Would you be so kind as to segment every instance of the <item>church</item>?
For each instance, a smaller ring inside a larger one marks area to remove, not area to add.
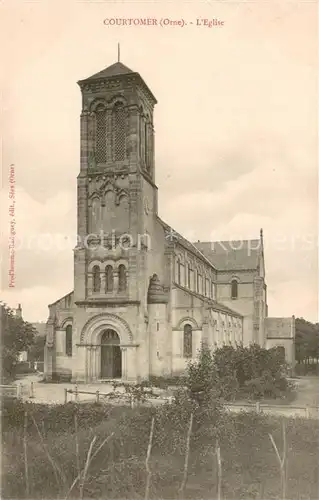
[[[181,374],[190,360],[195,360],[202,341],[214,349],[222,346],[255,343],[267,348],[279,346],[283,349],[288,363],[294,365],[295,318],[270,318],[268,314],[263,237],[262,229],[256,239],[247,241],[190,242],[161,219],[158,213],[158,189],[156,185],[155,150],[153,117],[156,98],[140,75],[119,61],[88,78],[78,82],[82,95],[80,168],[77,180],[77,244],[74,250],[74,290],[50,305],[46,331],[44,376],[46,380],[67,379],[77,383],[109,380],[138,381],[154,376],[169,376]]]

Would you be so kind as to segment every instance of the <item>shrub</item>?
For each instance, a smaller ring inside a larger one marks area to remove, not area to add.
[[[194,498],[209,499],[216,498],[216,477],[217,469],[215,453],[216,439],[220,445],[222,464],[222,497],[232,499],[281,498],[278,467],[268,434],[272,434],[281,451],[282,441],[282,419],[254,413],[225,414],[216,404],[214,416],[205,414],[206,406],[198,406],[185,390],[180,389],[173,404],[155,408],[139,408],[115,407],[104,416],[100,404],[76,405],[72,403],[51,408],[49,418],[59,418],[65,425],[52,427],[52,431],[45,434],[45,443],[51,456],[66,477],[66,485],[55,481],[52,467],[37,435],[30,431],[28,439],[30,494],[28,498],[65,498],[67,491],[77,474],[73,415],[73,411],[78,411],[78,438],[80,454],[80,468],[84,466],[89,446],[93,435],[97,437],[95,448],[114,432],[113,437],[90,464],[84,494],[84,498],[113,498],[124,499],[143,498],[145,493],[145,459],[149,438],[151,419],[155,415],[155,423],[150,465],[152,472],[150,498],[180,498],[178,491],[182,480],[185,457],[186,437],[191,413],[194,412],[193,430],[191,434],[187,485],[183,498]],[[316,479],[318,456],[317,438],[319,430],[319,421],[308,419],[285,419],[289,452],[288,483],[287,498],[294,500],[301,498],[317,498],[318,483]],[[2,452],[3,461],[2,498],[26,498],[23,441],[17,430],[8,430],[4,436]],[[49,423],[41,405],[22,404],[22,411],[33,408],[37,423],[43,416],[46,429]],[[100,423],[92,424],[93,418],[85,422],[87,411]],[[79,490],[76,486],[69,498],[79,498]],[[264,490],[261,497],[261,486]]]
[[[214,363],[221,385],[221,394],[226,399],[233,399],[237,397],[247,397],[253,399],[257,399],[266,397],[275,398],[282,396],[291,389],[286,377],[287,367],[280,351],[275,348],[267,350],[256,344],[253,344],[248,347],[238,346],[235,348],[231,346],[225,346],[215,351],[213,357]]]
[[[152,386],[163,389],[167,389],[170,386],[180,386],[184,384],[185,376],[185,375],[181,373],[180,375],[170,376],[150,376],[149,380],[149,384]]]
[[[108,419],[113,409],[110,405],[100,404],[96,403],[92,404],[77,404],[73,402],[61,405],[58,404],[49,406],[44,404],[36,404],[19,400],[6,398],[3,402],[2,409],[2,430],[5,431],[12,429],[23,430],[25,410],[29,414],[28,423],[29,432],[36,433],[36,432],[31,416],[33,416],[37,423],[45,422],[45,430],[48,432],[74,432],[74,416],[77,415],[79,427],[88,428],[98,424]]]

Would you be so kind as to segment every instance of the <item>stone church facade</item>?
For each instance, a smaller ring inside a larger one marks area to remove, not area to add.
[[[74,290],[49,306],[45,352],[45,378],[67,377],[76,382],[90,382],[116,378],[129,381],[147,379],[150,375],[169,376],[183,372],[188,361],[195,358],[202,341],[214,348],[224,345],[248,344],[254,342],[266,347],[284,346],[288,362],[294,364],[294,318],[268,318],[263,239],[262,230],[257,240],[230,242],[189,242],[159,218],[158,211],[158,191],[155,177],[153,116],[156,99],[140,75],[118,62],[79,83],[82,95],[80,171],[77,180],[77,226],[78,242],[74,252]]]

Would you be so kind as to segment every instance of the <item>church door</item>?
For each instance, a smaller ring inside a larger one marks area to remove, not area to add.
[[[119,344],[120,340],[118,334],[113,330],[107,330],[102,334],[101,343],[101,379],[116,378],[121,378],[122,374],[121,359],[121,352]]]

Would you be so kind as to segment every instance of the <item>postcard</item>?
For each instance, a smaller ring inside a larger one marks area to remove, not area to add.
[[[318,444],[319,396],[318,251],[318,50],[317,1],[181,1],[5,0],[1,3],[3,60],[2,96],[1,291],[1,387],[3,430],[3,498],[112,498],[285,499],[316,499],[319,494]]]

